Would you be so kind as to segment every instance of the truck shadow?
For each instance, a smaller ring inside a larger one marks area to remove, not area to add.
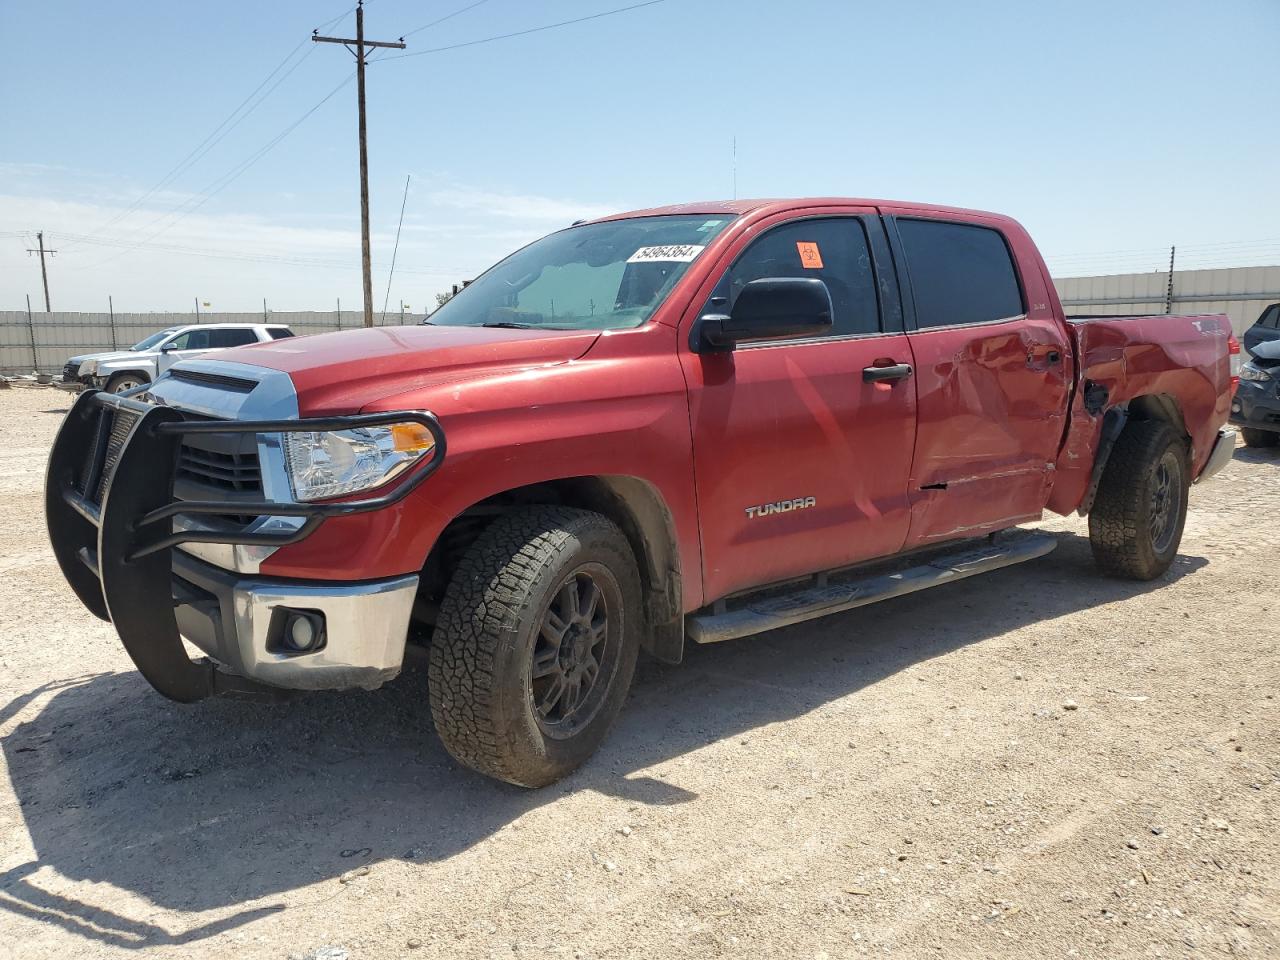
[[[690,650],[682,667],[643,663],[629,704],[610,738],[593,761],[558,786],[530,792],[490,781],[454,764],[431,732],[424,671],[415,668],[380,692],[309,695],[277,707],[219,700],[185,708],[160,699],[136,673],[91,675],[32,690],[0,709],[0,724],[44,704],[3,739],[3,752],[36,857],[0,875],[0,909],[56,925],[103,944],[129,948],[191,943],[286,908],[261,901],[384,859],[443,860],[480,842],[525,813],[573,791],[595,790],[645,804],[679,804],[697,797],[644,771],[704,745],[809,712],[910,666],[1024,626],[1145,593],[1202,568],[1206,559],[1182,556],[1164,579],[1148,584],[1102,579],[1093,569],[1086,537],[1059,533],[1059,548],[1047,558],[932,591],[926,602],[908,597],[753,638]],[[178,931],[94,906],[90,883],[105,883],[185,916]]]

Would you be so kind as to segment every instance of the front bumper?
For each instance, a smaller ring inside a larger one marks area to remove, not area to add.
[[[315,419],[257,420],[190,419],[179,409],[89,390],[77,398],[56,437],[47,469],[45,507],[52,548],[63,574],[88,610],[112,623],[140,673],[163,695],[184,703],[218,694],[261,695],[273,687],[311,689],[377,685],[399,670],[417,581],[416,575],[368,583],[293,582],[243,576],[220,569],[173,548],[183,544],[278,546],[305,538],[327,517],[372,511],[398,502],[439,466],[445,452],[443,433],[432,414],[412,412]],[[408,420],[424,424],[437,440],[433,454],[384,495],[355,501],[310,503],[275,500],[178,500],[173,497],[181,439],[188,434],[275,437],[286,432],[349,429]],[[308,612],[323,629],[323,642],[301,653],[284,649],[283,620],[290,610]],[[213,529],[186,522],[230,514],[298,518],[300,525]],[[192,662],[182,645],[184,634],[214,660]]]
[[[179,633],[232,673],[277,687],[305,690],[359,688],[372,689],[396,676],[401,668],[418,577],[414,575],[380,581],[357,583],[291,581],[241,577],[178,551],[173,554],[174,590],[185,602],[175,610]],[[303,651],[291,649],[286,636],[291,617],[301,615],[317,619],[322,628],[315,648]]]
[[[1280,383],[1274,380],[1263,381],[1241,380],[1231,405],[1230,423],[1240,426],[1280,432]]]

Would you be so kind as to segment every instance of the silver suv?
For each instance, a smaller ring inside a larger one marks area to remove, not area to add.
[[[90,387],[120,393],[150,382],[176,362],[216,350],[293,337],[289,326],[277,324],[211,323],[172,327],[147,337],[127,350],[71,357],[65,365],[59,387],[74,390]]]

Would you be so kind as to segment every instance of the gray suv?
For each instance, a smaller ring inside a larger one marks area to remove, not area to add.
[[[76,391],[89,386],[119,394],[150,382],[176,362],[216,350],[291,337],[293,333],[288,326],[279,324],[213,323],[172,327],[147,337],[127,350],[71,357],[65,365],[60,387]]]

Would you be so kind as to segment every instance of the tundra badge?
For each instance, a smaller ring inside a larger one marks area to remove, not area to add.
[[[816,497],[809,496],[746,507],[745,512],[748,518],[758,518],[780,513],[809,508],[816,506]]]

